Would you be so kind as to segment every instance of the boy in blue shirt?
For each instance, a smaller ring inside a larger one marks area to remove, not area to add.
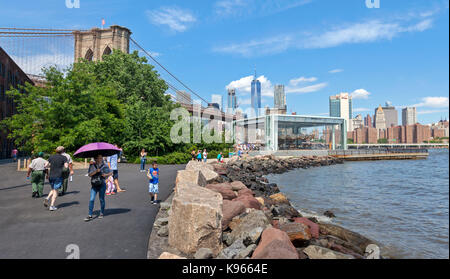
[[[156,204],[157,202],[158,187],[159,179],[159,169],[157,165],[156,161],[154,161],[151,168],[150,167],[147,173],[147,177],[149,178],[149,192],[151,199],[152,204]]]

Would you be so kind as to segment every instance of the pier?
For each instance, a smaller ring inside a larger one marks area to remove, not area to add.
[[[427,149],[421,148],[377,148],[375,149],[361,149],[339,150],[331,150],[327,153],[331,156],[343,159],[347,161],[360,161],[383,160],[407,160],[426,159],[429,154]]]

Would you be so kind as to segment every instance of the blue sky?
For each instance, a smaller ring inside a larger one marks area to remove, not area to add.
[[[211,94],[222,94],[226,101],[226,87],[238,88],[238,101],[245,110],[250,100],[249,81],[255,70],[263,85],[263,105],[273,106],[273,84],[282,84],[286,85],[288,112],[294,111],[298,114],[328,115],[328,96],[343,92],[353,93],[355,114],[373,114],[376,107],[390,100],[397,107],[417,105],[420,123],[430,123],[449,116],[449,0],[380,0],[380,8],[366,8],[366,0],[257,0],[163,1],[80,0],[80,8],[67,9],[65,0],[34,1],[24,0],[18,2],[0,0],[0,27],[56,28],[85,29],[100,27],[102,18],[106,19],[106,26],[117,24],[128,27],[133,33],[132,37],[149,51],[155,54],[158,60],[205,99],[210,99]],[[182,89],[180,85],[161,72],[172,84]]]

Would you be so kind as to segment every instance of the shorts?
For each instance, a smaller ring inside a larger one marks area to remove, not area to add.
[[[149,183],[149,193],[159,194],[157,193],[159,193],[158,184],[158,183],[155,184]]]
[[[57,177],[59,178],[51,178],[49,179],[50,185],[52,190],[59,190],[57,189],[61,188],[63,182],[63,178],[61,177]]]
[[[118,170],[113,170],[113,178],[114,180],[118,179],[119,175],[118,174]]]

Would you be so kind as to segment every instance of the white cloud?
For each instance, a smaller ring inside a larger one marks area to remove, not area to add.
[[[367,108],[355,108],[354,110],[353,108],[353,112],[364,112],[371,111],[371,109]]]
[[[342,72],[345,70],[341,69],[332,69],[334,70],[330,70],[329,73],[333,74]]]
[[[412,106],[419,107],[438,108],[448,108],[449,106],[449,98],[447,97],[424,97],[426,98],[422,98],[422,102]]]
[[[247,17],[255,15],[258,16],[264,16],[277,13],[304,5],[309,3],[314,0],[221,0],[214,3],[214,8],[215,14],[222,17],[239,16],[243,16]]]
[[[155,10],[147,10],[146,13],[148,18],[152,24],[157,25],[166,25],[172,30],[176,32],[182,32],[186,31],[191,24],[197,21],[196,17],[189,10],[185,10],[178,7],[162,7]]]
[[[254,77],[254,76],[250,75],[242,78],[241,79],[230,82],[226,87],[226,89],[236,89],[237,93],[241,95],[247,95],[251,93],[251,83]],[[269,80],[263,75],[257,78],[261,83],[261,95],[264,96],[273,97],[273,86],[270,80]]]
[[[315,77],[308,78],[306,77],[298,77],[300,78],[295,78],[290,80],[290,84],[294,86],[296,86],[300,83],[305,82],[313,82],[317,81],[317,78]]]
[[[368,99],[370,94],[370,92],[365,89],[364,89],[360,88],[362,89],[357,89],[351,93],[352,98],[355,99]]]
[[[323,83],[316,84],[309,86],[297,88],[295,87],[286,87],[286,88],[285,92],[288,93],[299,93],[297,94],[309,93],[318,91],[324,88],[329,84],[325,82]]]
[[[395,37],[403,33],[410,32],[422,32],[432,27],[432,19],[427,18],[417,22],[404,21],[400,20],[388,22],[384,22],[380,20],[373,20],[349,24],[342,26],[337,26],[318,34],[304,33],[294,33],[279,35],[275,36],[243,43],[234,43],[229,45],[213,48],[213,51],[217,52],[235,54],[248,57],[280,53],[290,49],[311,49],[330,48],[348,44],[368,43],[383,40],[391,40]]]
[[[428,114],[441,113],[447,113],[448,116],[449,111],[447,110],[419,110],[418,112],[417,110],[417,114],[422,115]]]

